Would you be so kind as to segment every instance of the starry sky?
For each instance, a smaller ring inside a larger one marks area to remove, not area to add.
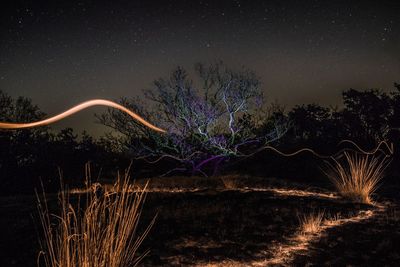
[[[197,1],[193,0],[161,1],[2,1],[0,11],[0,89],[14,97],[21,95],[31,98],[47,114],[54,114],[87,99],[96,98],[116,99],[120,97],[142,96],[142,89],[151,88],[153,79],[167,76],[173,68],[179,65],[191,70],[196,62],[210,63],[221,60],[234,68],[243,65],[255,71],[262,81],[263,89],[269,101],[277,101],[289,108],[296,104],[315,102],[324,105],[336,105],[340,103],[341,92],[349,88],[361,89],[370,88],[391,89],[394,81],[400,82],[400,1],[240,1]],[[105,129],[94,123],[93,112],[102,112],[102,107],[79,114],[60,123],[55,127],[73,127],[80,131],[85,130],[95,134],[103,133]]]

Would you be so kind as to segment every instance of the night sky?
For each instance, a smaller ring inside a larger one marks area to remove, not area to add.
[[[195,62],[211,63],[222,59],[228,66],[237,67],[243,65],[254,70],[262,80],[265,93],[269,101],[276,101],[289,107],[298,104],[315,102],[325,105],[335,105],[340,103],[341,91],[347,89],[384,88],[391,89],[393,82],[400,81],[400,1],[362,1],[356,2],[342,1],[155,1],[78,1],[2,1],[0,10],[0,89],[13,96],[22,95],[31,98],[47,114],[54,114],[82,101],[93,98],[116,99],[121,96],[142,95],[141,90],[150,87],[155,78],[167,76],[177,64],[191,70]],[[93,109],[77,115],[61,123],[57,127],[73,126],[79,131],[85,129],[92,133],[99,133],[105,130],[94,123]],[[95,108],[96,113],[104,110]]]

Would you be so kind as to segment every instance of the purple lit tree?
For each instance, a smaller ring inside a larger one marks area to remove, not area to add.
[[[167,130],[168,134],[159,134],[152,131],[133,120],[123,113],[111,109],[98,117],[101,123],[114,129],[118,134],[108,138],[118,141],[120,149],[130,152],[135,158],[144,158],[153,162],[166,158],[174,159],[179,163],[174,170],[189,171],[193,174],[198,173],[207,174],[203,171],[204,167],[213,165],[215,171],[220,163],[229,159],[246,155],[243,151],[250,147],[255,149],[279,139],[286,131],[286,124],[277,121],[270,130],[260,135],[257,131],[261,123],[260,114],[263,103],[263,96],[259,80],[253,72],[243,68],[237,71],[229,69],[220,62],[209,66],[199,64],[195,65],[196,80],[190,80],[187,73],[183,68],[179,67],[173,71],[169,79],[159,79],[154,82],[154,89],[144,91],[148,102],[144,103],[137,98],[129,100],[124,98],[120,100],[121,104],[136,111],[150,121]]]

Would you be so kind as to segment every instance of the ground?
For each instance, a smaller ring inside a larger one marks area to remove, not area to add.
[[[142,249],[150,249],[150,254],[142,261],[141,266],[300,266],[377,266],[395,266],[400,259],[400,253],[397,248],[400,243],[400,212],[395,200],[381,198],[375,206],[353,204],[343,200],[333,192],[325,189],[284,182],[278,179],[232,176],[209,178],[210,179],[181,177],[151,179],[149,192],[145,203],[141,219],[141,227],[145,227],[157,213],[156,223],[142,245]],[[34,196],[0,197],[1,253],[0,266],[36,266],[36,259],[40,249],[36,228],[40,228],[37,220],[36,201]],[[309,234],[299,233],[299,215],[318,211],[323,211],[325,219],[320,232]],[[52,202],[56,203],[56,196],[48,195]]]

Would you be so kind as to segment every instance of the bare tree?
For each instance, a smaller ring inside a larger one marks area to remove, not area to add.
[[[180,67],[176,68],[168,79],[159,79],[155,81],[152,89],[144,91],[148,103],[140,102],[138,98],[129,100],[124,98],[119,101],[124,105],[133,109],[149,120],[153,121],[168,131],[168,134],[161,135],[150,131],[121,113],[110,109],[98,117],[101,123],[110,127],[117,131],[121,136],[111,138],[118,139],[122,149],[129,149],[135,157],[155,158],[157,161],[161,158],[172,158],[181,163],[178,170],[189,170],[193,173],[198,172],[205,174],[201,169],[212,162],[216,165],[226,159],[243,155],[241,148],[246,145],[261,146],[280,138],[286,130],[285,125],[278,125],[270,132],[266,133],[262,136],[258,136],[256,130],[257,126],[256,113],[261,109],[263,102],[263,96],[259,79],[252,71],[243,68],[239,70],[231,70],[221,63],[217,63],[207,66],[200,64],[195,65],[196,80],[189,79],[187,71]]]

